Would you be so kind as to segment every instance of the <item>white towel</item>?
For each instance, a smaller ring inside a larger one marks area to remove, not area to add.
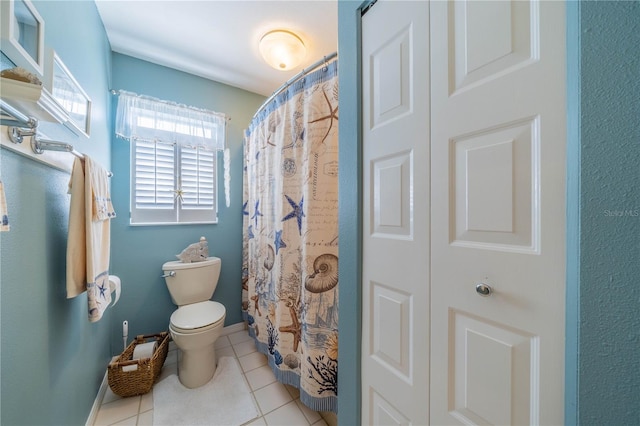
[[[92,217],[94,221],[111,219],[116,217],[111,201],[109,186],[108,172],[94,162],[91,172],[86,174],[91,177],[92,195]]]
[[[85,211],[84,164],[80,159],[76,158],[73,164],[71,179],[69,183],[69,193],[71,194],[69,220],[68,232],[66,268],[67,286],[67,298],[72,298],[77,296],[86,291],[86,252]]]
[[[69,237],[67,249],[67,297],[75,297],[86,289],[88,301],[88,316],[90,322],[97,322],[102,316],[104,311],[111,302],[111,294],[109,290],[110,232],[110,220],[101,220],[99,213],[94,217],[96,202],[96,187],[101,195],[108,194],[107,172],[98,164],[85,155],[84,168],[81,160],[75,159],[70,184],[71,202],[69,224]],[[110,208],[105,211],[108,219],[116,216]]]
[[[10,228],[8,215],[8,211],[3,183],[0,180],[0,232],[10,231]]]

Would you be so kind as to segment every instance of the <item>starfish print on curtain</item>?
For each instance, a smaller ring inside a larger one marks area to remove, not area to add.
[[[303,207],[304,199],[303,197],[298,205],[289,196],[285,195],[288,202],[293,209],[292,211],[285,216],[282,220],[283,222],[293,218],[296,218],[298,226],[298,230],[301,235],[302,223],[302,219],[305,215],[304,216]]]
[[[259,351],[265,354],[275,375],[281,382],[298,387],[301,401],[315,411],[337,411],[338,325],[338,103],[337,61],[295,82],[257,114],[245,133],[245,152],[243,216],[243,277],[242,304],[250,335],[254,337]]]
[[[334,118],[337,122],[338,118],[337,114],[338,110],[338,105],[336,104],[334,108],[331,103],[331,102],[325,92],[323,90],[323,95],[326,102],[328,106],[329,113],[322,117],[309,121],[310,124],[317,123],[325,120],[329,120],[329,124],[327,127],[326,132],[320,142],[324,142],[332,129]],[[335,89],[337,92],[337,87]]]

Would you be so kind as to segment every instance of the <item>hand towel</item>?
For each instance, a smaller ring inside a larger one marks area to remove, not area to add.
[[[108,182],[104,182],[108,179],[106,171],[89,157],[85,155],[85,202],[86,244],[87,284],[87,293],[89,308],[89,322],[97,322],[102,316],[104,311],[112,301],[108,283],[110,254],[110,220],[94,220],[92,212],[95,201],[95,189],[93,183],[101,179],[100,187],[108,187]]]
[[[71,199],[69,233],[67,256],[67,297],[75,297],[86,289],[88,302],[88,317],[90,322],[95,322],[100,319],[111,301],[111,294],[109,290],[109,275],[108,270],[110,258],[110,220],[102,220],[98,214],[94,220],[96,186],[99,192],[108,187],[107,173],[100,165],[85,155],[84,162],[84,168],[81,160],[75,159],[70,185]],[[114,217],[113,212],[110,216],[107,208],[107,219]],[[108,190],[100,193],[108,194]]]
[[[104,168],[97,166],[87,175],[90,176],[92,189],[92,217],[94,221],[101,220],[106,220],[114,218],[116,215],[111,202],[109,187],[108,173]]]
[[[0,232],[4,232],[10,230],[8,215],[8,211],[3,183],[0,180],[0,221],[1,219],[0,226]]]

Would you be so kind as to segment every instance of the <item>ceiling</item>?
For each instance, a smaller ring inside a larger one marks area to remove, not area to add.
[[[290,0],[286,1],[256,0],[96,0],[96,4],[113,51],[176,69],[263,95],[267,96],[303,69],[337,50],[337,0]],[[304,61],[298,68],[288,71],[274,70],[261,59],[258,42],[265,33],[275,29],[285,29],[297,33],[307,47],[307,54]]]

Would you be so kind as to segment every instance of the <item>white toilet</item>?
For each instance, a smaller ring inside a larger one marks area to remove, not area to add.
[[[214,374],[217,366],[214,344],[223,329],[226,312],[224,305],[210,300],[217,286],[221,268],[221,259],[214,257],[208,257],[205,261],[190,263],[185,263],[178,261],[170,261],[163,264],[164,277],[173,302],[179,307],[171,316],[169,330],[176,345],[181,352],[178,365],[178,376],[181,383],[188,388],[195,388],[203,385],[210,381]]]

